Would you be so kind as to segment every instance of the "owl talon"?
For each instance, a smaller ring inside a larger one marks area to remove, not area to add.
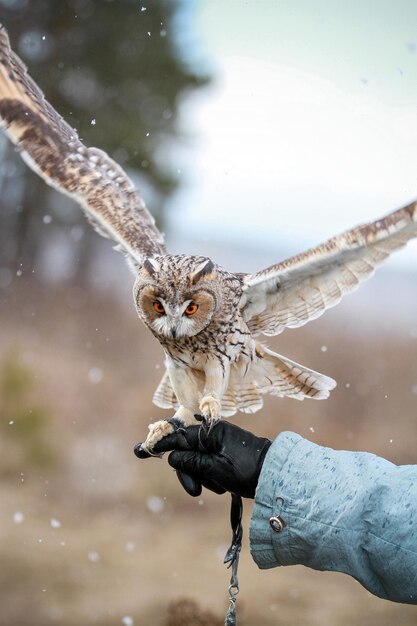
[[[200,421],[202,422],[199,429],[203,429],[205,431],[206,435],[210,434],[213,428],[220,420],[219,418],[213,419],[210,420],[204,417],[202,417]]]
[[[208,425],[208,434],[210,434],[213,428],[220,420],[220,418],[215,418],[210,421]]]
[[[156,456],[161,458],[163,454],[158,454],[153,452],[154,446],[162,439],[166,436],[174,432],[179,428],[175,426],[178,421],[176,419],[174,423],[169,420],[161,420],[156,422],[149,425],[149,432],[147,437],[145,441],[141,445],[141,450],[147,453],[151,456]]]
[[[220,419],[221,407],[220,403],[218,399],[212,396],[208,395],[203,398],[200,404],[200,408],[201,414],[204,419],[207,423],[211,423],[212,421],[216,421]]]

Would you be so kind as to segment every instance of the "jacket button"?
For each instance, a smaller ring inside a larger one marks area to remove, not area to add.
[[[286,525],[286,524],[282,517],[280,516],[274,516],[269,519],[269,522],[270,526],[274,532],[282,532]]]

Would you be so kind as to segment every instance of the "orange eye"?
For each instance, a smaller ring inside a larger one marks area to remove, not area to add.
[[[163,306],[159,301],[155,301],[154,303],[153,301],[153,307],[156,312],[160,314],[164,314],[165,312],[165,310]]]
[[[191,315],[195,314],[199,307],[198,304],[191,302],[187,307],[184,312],[187,316],[191,316]]]

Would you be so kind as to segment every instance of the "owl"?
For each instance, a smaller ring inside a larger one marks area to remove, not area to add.
[[[154,396],[155,405],[175,411],[173,420],[162,420],[152,424],[144,448],[151,453],[156,442],[175,428],[175,424],[193,424],[197,415],[202,416],[210,426],[222,417],[232,416],[238,411],[253,413],[262,408],[264,394],[297,399],[326,399],[336,384],[334,380],[270,350],[257,337],[277,335],[287,328],[297,328],[318,317],[327,309],[337,304],[344,294],[351,292],[391,254],[417,235],[417,201],[374,222],[362,225],[333,238],[318,246],[254,274],[230,273],[205,256],[170,255],[139,193],[123,170],[105,152],[84,146],[73,128],[68,125],[45,99],[40,89],[29,76],[23,63],[11,49],[6,30],[0,26],[0,120],[7,135],[17,146],[23,159],[48,183],[78,201],[87,217],[101,234],[113,240],[117,249],[124,253],[136,277],[133,290],[134,301],[138,315],[161,344],[166,356],[166,370]]]

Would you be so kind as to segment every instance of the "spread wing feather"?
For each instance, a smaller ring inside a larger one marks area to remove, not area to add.
[[[337,304],[344,295],[355,290],[359,283],[370,277],[378,266],[393,252],[402,247],[412,238],[417,236],[417,201],[390,214],[375,222],[359,226],[327,241],[321,245],[255,274],[244,276],[244,291],[241,303],[243,316],[253,334],[277,335],[287,328],[296,328],[320,316],[327,309]]]
[[[99,233],[114,240],[117,248],[124,252],[133,265],[138,265],[143,258],[165,253],[163,239],[144,203],[128,176],[107,154],[95,148],[87,148],[79,139],[75,130],[69,126],[45,99],[43,93],[28,74],[25,65],[11,49],[6,30],[0,24],[0,122],[9,137],[18,147],[25,162],[51,185],[75,199],[80,204],[86,215]]]

